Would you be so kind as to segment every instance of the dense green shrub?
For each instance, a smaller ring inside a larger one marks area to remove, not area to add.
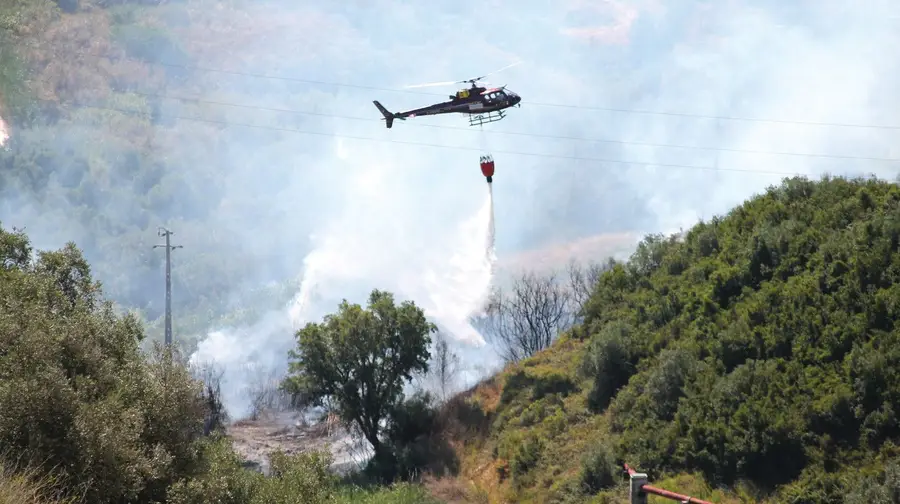
[[[175,479],[191,475],[196,469],[195,441],[201,436],[205,411],[199,382],[192,379],[184,365],[170,354],[159,349],[146,358],[137,348],[143,337],[141,326],[133,315],[117,315],[91,277],[90,267],[72,243],[61,250],[35,253],[24,233],[0,231],[0,428],[0,445],[17,459],[8,462],[55,469],[65,487],[92,502],[145,502],[164,498],[166,489]]]
[[[613,323],[605,327],[591,338],[582,365],[582,373],[592,380],[592,388],[588,397],[588,404],[592,411],[597,412],[603,411],[621,387],[625,385],[634,371],[633,352],[629,347],[631,343],[631,329],[625,323]]]
[[[183,479],[173,485],[169,493],[169,504],[203,504],[207,503],[228,504],[248,504],[261,486],[264,476],[259,473],[246,470],[242,467],[241,461],[232,449],[228,439],[216,436],[205,441],[200,448],[200,459],[202,463],[202,470],[196,477]]]
[[[845,499],[846,504],[890,504],[900,502],[900,461],[895,460],[890,462],[885,466],[883,474],[856,479]]]
[[[514,479],[520,479],[536,466],[540,459],[544,445],[544,441],[538,436],[532,434],[527,436],[522,443],[518,444],[513,454],[510,464],[511,473]]]
[[[614,456],[611,450],[605,444],[595,444],[585,456],[582,461],[582,466],[579,475],[582,491],[587,494],[594,494],[604,489],[614,486],[619,480],[621,470],[616,464]]]

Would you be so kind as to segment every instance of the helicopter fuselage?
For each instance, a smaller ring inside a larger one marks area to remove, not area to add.
[[[455,113],[468,115],[471,126],[494,122],[504,117],[504,109],[515,106],[521,106],[521,97],[504,86],[489,89],[476,84],[489,75],[493,74],[522,63],[518,61],[491,73],[475,78],[452,82],[440,82],[410,86],[408,88],[442,85],[470,83],[472,87],[460,89],[446,101],[419,108],[397,113],[393,113],[376,100],[372,101],[383,116],[386,128],[391,128],[395,119],[403,120],[419,116],[435,115]]]
[[[396,113],[395,117],[399,119],[420,116],[453,113],[469,114],[471,115],[487,113],[502,110],[516,105],[521,101],[521,97],[515,93],[501,88],[486,89],[480,88],[462,89],[448,101],[439,103],[416,109]]]
[[[415,109],[395,113],[391,112],[376,100],[372,101],[384,117],[386,127],[391,129],[394,119],[404,120],[420,116],[424,116],[456,113],[469,115],[470,126],[481,125],[502,119],[504,115],[503,110],[520,104],[522,98],[517,94],[503,87],[486,89],[482,87],[474,86],[467,89],[461,89],[447,101]]]

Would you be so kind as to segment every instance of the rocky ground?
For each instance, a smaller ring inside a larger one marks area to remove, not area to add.
[[[337,426],[330,430],[323,422],[312,421],[301,412],[279,412],[277,413],[265,413],[255,420],[241,420],[228,427],[227,432],[233,443],[236,451],[247,461],[247,465],[265,473],[269,470],[268,455],[278,450],[289,454],[313,450],[329,450],[334,458],[332,467],[337,473],[342,474],[362,464],[367,458],[365,444],[354,442],[346,430]]]

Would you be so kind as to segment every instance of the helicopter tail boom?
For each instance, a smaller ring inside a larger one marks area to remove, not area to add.
[[[391,129],[394,118],[398,118],[402,120],[406,119],[398,114],[394,114],[389,111],[378,101],[374,99],[373,103],[383,115],[386,122],[386,127]]]

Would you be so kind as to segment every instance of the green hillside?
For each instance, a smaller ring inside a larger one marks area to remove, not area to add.
[[[593,493],[622,500],[626,495],[622,461],[675,490],[719,502],[757,501],[818,503],[835,502],[894,502],[900,491],[900,422],[900,327],[895,327],[900,309],[900,188],[883,181],[831,179],[815,182],[795,177],[732,210],[728,215],[698,224],[681,237],[648,236],[629,261],[605,272],[586,306],[585,324],[560,338],[553,346],[477,387],[457,404],[467,436],[458,438],[466,475],[511,502],[574,502]],[[885,465],[891,466],[889,481],[879,487]],[[473,408],[488,417],[476,425]]]

